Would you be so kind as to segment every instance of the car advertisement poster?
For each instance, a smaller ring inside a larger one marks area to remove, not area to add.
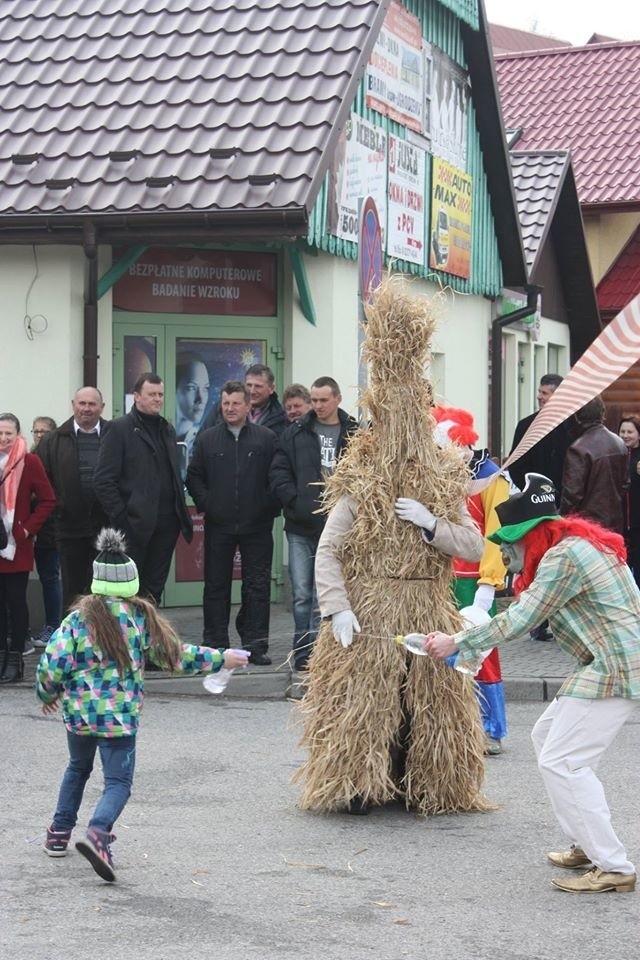
[[[370,195],[375,201],[383,231],[382,242],[385,248],[385,229],[387,213],[387,132],[352,113],[337,146],[329,176],[328,203],[327,215],[329,232],[343,240],[358,243],[358,201]]]
[[[390,134],[389,139],[388,209],[387,251],[389,256],[420,265],[425,264],[425,221],[424,200],[426,165],[426,151]]]
[[[366,106],[417,132],[421,132],[423,128],[423,107],[424,103],[423,76],[422,30],[419,19],[394,0],[389,9],[367,66],[366,79]]]
[[[434,157],[432,169],[432,196],[429,264],[431,268],[466,279],[470,278],[472,209],[472,177],[438,157]]]

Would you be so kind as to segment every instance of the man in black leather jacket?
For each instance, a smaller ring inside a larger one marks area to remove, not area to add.
[[[237,546],[240,551],[242,566],[241,608],[236,619],[236,626],[244,647],[250,651],[252,663],[263,665],[272,663],[267,654],[269,633],[271,566],[273,550],[272,523],[279,510],[277,499],[269,492],[268,475],[276,443],[275,433],[263,426],[249,422],[249,395],[246,386],[238,381],[229,381],[222,386],[221,396],[222,424],[202,431],[187,473],[187,488],[197,507],[204,514],[205,558],[203,603],[203,642],[213,647],[227,648],[234,558]]]

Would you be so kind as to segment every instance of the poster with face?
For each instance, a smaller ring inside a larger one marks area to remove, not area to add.
[[[197,434],[210,411],[219,405],[221,387],[228,380],[244,380],[246,370],[254,364],[264,362],[266,347],[265,341],[212,339],[181,339],[176,340],[175,407],[175,426],[178,441],[185,444],[190,458]]]

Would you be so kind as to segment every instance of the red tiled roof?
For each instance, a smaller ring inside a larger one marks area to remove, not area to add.
[[[510,52],[517,52],[569,46],[568,42],[533,32],[490,23],[489,27],[490,39],[494,55]]]
[[[601,311],[617,313],[622,309],[636,296],[640,293],[640,228],[639,226],[600,282],[597,288],[598,303]]]
[[[522,135],[517,144],[519,150],[570,150],[581,204],[640,204],[640,42],[634,41],[507,55],[496,58],[496,70],[505,124],[509,128],[522,128]]]
[[[31,0],[27,3],[0,3],[0,220],[15,215],[205,212],[211,215],[281,211],[308,212],[318,190],[339,125],[352,100],[360,78],[359,65],[372,46],[389,0],[91,0]]]

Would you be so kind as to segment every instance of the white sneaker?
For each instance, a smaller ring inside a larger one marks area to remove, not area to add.
[[[47,625],[41,631],[35,638],[32,638],[33,647],[40,649],[46,648],[46,647],[55,629]]]

